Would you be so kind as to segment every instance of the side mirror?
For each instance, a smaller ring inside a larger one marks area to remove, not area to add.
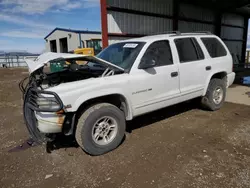
[[[138,68],[141,69],[147,69],[152,68],[156,66],[156,61],[153,59],[142,59]]]

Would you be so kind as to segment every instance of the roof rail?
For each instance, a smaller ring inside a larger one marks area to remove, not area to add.
[[[165,34],[172,34],[181,35],[181,32],[179,31],[168,31],[164,32],[152,33],[152,35],[156,35]]]
[[[186,35],[199,34],[203,34],[212,35],[214,34],[209,31],[194,31],[183,33],[182,33],[179,31],[167,31],[165,32],[161,32],[148,34],[150,35],[154,35],[167,34],[174,34],[171,36],[182,35]]]
[[[194,33],[207,34],[213,34],[209,31],[192,31],[188,33]],[[184,32],[183,34],[185,34]]]

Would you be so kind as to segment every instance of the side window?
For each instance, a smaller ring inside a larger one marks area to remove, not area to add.
[[[214,38],[201,38],[202,41],[207,49],[207,50],[212,58],[220,57],[228,55],[227,54],[227,52],[224,47],[218,39]]]
[[[180,63],[184,63],[192,61],[196,61],[199,60],[204,59],[204,55],[198,43],[195,38],[183,38],[179,39],[175,39],[175,42],[179,57],[180,61]]]
[[[169,65],[173,64],[173,62],[171,50],[169,43],[169,41],[165,40],[163,41],[158,41],[151,44],[146,51],[142,59],[152,59],[156,62],[156,66],[162,66]]]

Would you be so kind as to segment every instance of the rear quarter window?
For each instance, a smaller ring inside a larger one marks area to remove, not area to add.
[[[212,58],[222,57],[227,55],[227,52],[225,48],[219,40],[215,38],[201,38],[201,39],[205,46],[208,52]]]

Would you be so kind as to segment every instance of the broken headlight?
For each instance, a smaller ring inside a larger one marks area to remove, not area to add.
[[[42,111],[43,111],[48,109],[52,111],[57,111],[61,110],[61,107],[59,103],[56,99],[55,97],[51,96],[47,96],[45,97],[41,95],[39,95],[36,102],[38,106],[38,108]]]
[[[27,103],[28,101],[28,105],[32,110],[42,112],[55,112],[59,111],[63,109],[63,104],[61,100],[57,94],[53,92],[41,90],[34,89],[30,89],[27,95],[25,96],[28,98]]]

